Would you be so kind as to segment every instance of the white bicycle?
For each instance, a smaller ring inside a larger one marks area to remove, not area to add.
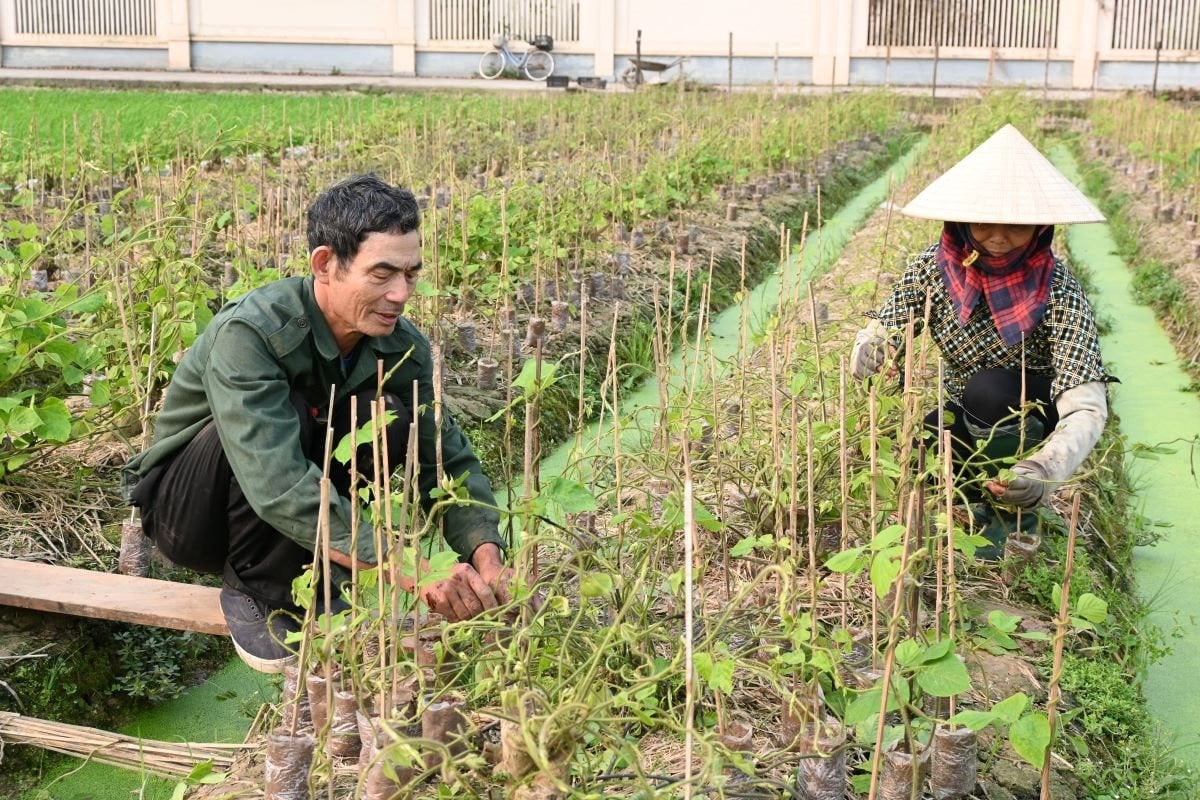
[[[515,54],[508,48],[509,38],[506,34],[498,34],[492,37],[493,48],[482,55],[478,67],[479,75],[485,79],[496,79],[509,67],[523,72],[530,80],[543,81],[552,74],[555,66],[550,51],[553,46],[553,39],[547,35],[536,36],[529,42],[532,46],[521,54]]]

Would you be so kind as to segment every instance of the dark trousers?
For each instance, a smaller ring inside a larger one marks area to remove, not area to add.
[[[990,369],[977,373],[969,379],[964,392],[962,406],[952,402],[946,402],[945,412],[954,419],[945,427],[951,432],[953,456],[956,478],[961,479],[969,478],[972,466],[991,459],[990,454],[978,454],[979,444],[967,426],[967,419],[975,428],[990,429],[996,426],[1017,425],[1020,421],[1013,412],[1022,406],[1020,370]],[[1058,422],[1058,413],[1051,396],[1052,378],[1025,372],[1025,402],[1039,402],[1038,408],[1029,414],[1041,424],[1040,436],[1034,431],[1025,437],[1026,446],[1036,444],[1052,431]],[[935,410],[924,419],[924,429],[935,437],[940,436],[938,425],[938,414]],[[968,499],[975,501],[983,497],[981,490],[967,490]]]
[[[134,490],[134,503],[140,506],[144,530],[171,562],[201,573],[222,574],[225,584],[275,607],[292,608],[291,583],[313,560],[313,552],[283,535],[254,512],[228,462],[215,425],[210,421],[193,440],[167,462],[152,469]],[[319,465],[324,459],[325,420],[296,393],[290,398],[300,421],[301,432],[299,445],[306,459]],[[396,396],[384,393],[386,406],[396,417],[387,427],[389,466],[403,464],[412,413]],[[334,408],[332,419],[334,446],[350,431],[350,402],[357,402],[359,427],[371,419],[374,390],[348,397]],[[349,496],[350,467],[335,460],[330,465],[331,484],[340,495]],[[360,475],[367,481],[373,480],[374,469],[371,444],[360,444],[356,458]]]

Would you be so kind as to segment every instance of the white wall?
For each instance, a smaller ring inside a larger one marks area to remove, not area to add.
[[[725,55],[728,51],[729,35],[732,31],[735,54],[742,56],[773,56],[777,45],[781,56],[809,56],[815,51],[817,42],[817,0],[654,0],[615,0],[616,23],[614,27],[615,49],[622,53],[634,53],[638,28],[642,31],[643,52],[697,55]]]
[[[193,40],[218,39],[229,41],[344,43],[391,43],[387,37],[389,22],[395,18],[397,7],[408,4],[391,0],[340,0],[333,2],[314,0],[190,0],[190,29]]]
[[[315,71],[347,65],[344,70],[415,75],[418,52],[469,75],[485,41],[434,41],[429,34],[429,0],[156,0],[157,36],[119,39],[16,34],[13,24],[14,0],[0,0],[0,45],[10,65],[58,62],[64,67],[95,63],[99,49],[112,49],[111,67],[140,63],[129,53],[139,48],[166,52],[171,69],[269,69],[274,62],[289,71],[312,60]],[[933,48],[866,47],[867,0],[580,0],[579,42],[564,42],[555,50],[603,76],[614,77],[634,52],[639,28],[644,56],[691,56],[701,78],[721,71],[718,61],[726,56],[732,31],[735,66],[748,81],[773,73],[769,61],[779,54],[779,75],[819,85],[844,85],[881,80],[918,82],[932,68]],[[1027,84],[1041,73],[1053,76],[1053,86],[1139,85],[1140,77],[1124,83],[1121,74],[1141,75],[1156,57],[1153,51],[1112,51],[1113,6],[1100,0],[1059,0],[1059,44],[1049,53],[1027,49],[941,48],[938,80],[958,78],[963,85],[978,85],[980,74]],[[1200,84],[1200,52],[1163,52],[1161,56],[1168,85]],[[454,0],[450,5],[468,15],[482,0]]]

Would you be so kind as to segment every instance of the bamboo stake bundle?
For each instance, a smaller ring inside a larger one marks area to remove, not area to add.
[[[174,778],[186,777],[200,762],[212,761],[215,771],[229,770],[239,752],[250,745],[243,744],[167,742],[146,739],[80,726],[28,717],[12,712],[0,712],[0,744],[25,744],[103,764]]]

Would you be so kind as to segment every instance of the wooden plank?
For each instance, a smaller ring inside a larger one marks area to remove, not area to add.
[[[229,635],[219,604],[220,589],[216,588],[0,558],[0,604],[41,611],[219,635]]]

